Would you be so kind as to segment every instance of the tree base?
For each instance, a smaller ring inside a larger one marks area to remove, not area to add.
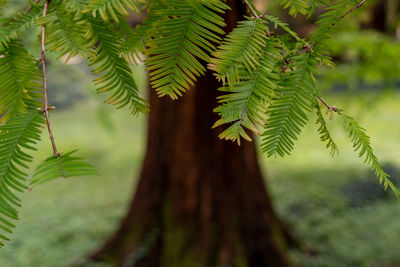
[[[246,142],[240,146],[233,143],[219,140],[216,131],[211,129],[212,123],[216,118],[209,107],[214,105],[215,97],[207,88],[217,88],[216,82],[210,74],[199,80],[197,87],[185,95],[183,99],[175,102],[165,98],[160,100],[153,92],[150,98],[152,109],[149,122],[148,145],[140,180],[129,211],[118,230],[99,251],[89,257],[93,260],[104,260],[127,266],[291,266],[286,254],[286,240],[284,231],[272,207],[257,160],[254,144]]]
[[[200,266],[243,266],[256,267],[276,266],[283,267],[292,265],[286,253],[287,246],[285,232],[272,207],[257,160],[257,156],[254,143],[246,142],[240,146],[230,142],[219,140],[217,131],[211,127],[218,118],[212,111],[216,104],[218,83],[213,75],[209,72],[196,82],[195,86],[178,101],[159,97],[150,89],[150,109],[147,150],[137,190],[129,210],[120,227],[102,247],[90,256],[90,260],[111,262],[119,266],[142,266],[146,267],[169,266],[185,267]],[[225,15],[228,31],[234,28],[239,17],[246,12],[241,1],[227,1],[232,10]]]

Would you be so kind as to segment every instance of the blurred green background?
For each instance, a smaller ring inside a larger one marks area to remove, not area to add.
[[[100,176],[56,180],[22,195],[23,201],[19,222],[10,242],[0,250],[0,267],[37,266],[70,266],[77,263],[100,244],[114,229],[123,215],[134,190],[144,153],[146,140],[146,116],[132,117],[126,110],[116,111],[111,107],[102,103],[103,97],[95,94],[91,81],[91,76],[84,63],[77,60],[66,66],[52,59],[49,65],[49,78],[50,102],[58,108],[51,115],[55,139],[60,149],[66,151],[75,149],[99,170]],[[310,253],[291,252],[292,256],[300,266],[400,266],[400,256],[398,252],[400,243],[400,205],[390,191],[384,191],[373,175],[353,151],[347,136],[341,128],[339,118],[333,117],[328,124],[339,147],[340,154],[332,158],[319,140],[316,130],[315,117],[310,114],[310,123],[303,132],[292,155],[283,159],[267,158],[260,153],[260,161],[276,208]],[[383,33],[367,30],[361,32],[347,23],[345,32],[335,35],[330,51],[339,62],[336,69],[321,68],[321,91],[328,103],[341,108],[354,117],[367,129],[378,157],[384,164],[386,171],[391,174],[396,185],[400,186],[400,46],[395,33]],[[46,131],[32,166],[52,154]],[[146,77],[143,66],[135,66],[134,72],[139,85],[145,95]]]

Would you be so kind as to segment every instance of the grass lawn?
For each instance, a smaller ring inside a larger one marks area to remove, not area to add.
[[[400,256],[398,252],[400,241],[400,229],[398,221],[400,217],[400,206],[391,191],[383,191],[374,176],[352,150],[348,137],[340,128],[341,118],[334,118],[329,124],[333,136],[339,147],[340,153],[332,159],[316,135],[316,125],[312,123],[303,132],[292,156],[276,159],[263,157],[262,161],[279,212],[290,224],[299,238],[308,247],[316,250],[317,254],[312,256],[294,252],[293,256],[301,266],[400,266]],[[389,93],[379,96],[373,93],[359,94],[327,97],[329,103],[340,107],[357,119],[362,126],[366,128],[376,153],[385,166],[385,170],[391,174],[398,188],[400,184],[400,98],[399,93]]]
[[[134,177],[139,172],[145,144],[145,117],[135,118],[123,111],[115,111],[110,107],[88,100],[66,110],[58,110],[52,114],[55,138],[60,149],[66,152],[79,147],[79,155],[87,157],[88,161],[94,164],[101,174],[97,177],[62,179],[40,186],[23,195],[23,205],[17,227],[11,241],[0,252],[0,267],[70,266],[96,247],[112,230],[117,224],[129,202],[136,181]],[[282,159],[260,157],[279,213],[286,219],[295,233],[304,244],[318,253],[313,256],[292,252],[293,258],[303,266],[398,266],[400,262],[398,247],[400,243],[400,209],[399,202],[395,201],[391,192],[384,192],[373,176],[352,151],[346,136],[339,126],[338,118],[329,122],[340,149],[340,154],[332,159],[315,133],[316,126],[312,122],[304,131],[292,156]],[[356,95],[334,96],[326,98],[329,102],[346,110],[360,121],[367,129],[378,157],[389,166],[387,170],[397,175],[395,182],[400,175],[400,94],[392,93],[380,96],[380,101],[375,101],[377,96],[368,92],[362,98]],[[51,151],[45,132],[41,147],[36,155],[37,163],[50,155]]]

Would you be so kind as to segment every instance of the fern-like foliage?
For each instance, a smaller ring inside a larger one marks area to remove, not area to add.
[[[320,139],[321,141],[326,143],[326,148],[331,151],[330,152],[331,156],[333,156],[339,152],[338,148],[331,135],[327,127],[327,124],[321,110],[320,105],[319,106],[317,102],[315,106],[317,117],[316,124],[319,125],[318,131],[320,135]],[[330,111],[328,112],[332,112],[334,111]]]
[[[1,24],[0,31],[0,40],[5,40],[5,35],[6,37],[7,33],[6,27],[3,26],[7,24],[7,19],[3,18],[0,15],[0,26]],[[0,47],[2,47],[1,44]]]
[[[315,11],[317,7],[321,5],[321,4],[326,6],[330,6],[330,0],[312,0],[309,5],[309,6],[307,13],[309,18],[312,14],[314,14]]]
[[[77,13],[81,14],[83,13],[83,9],[87,6],[89,0],[67,0],[69,1],[65,1],[66,9],[70,10],[74,12],[79,12]]]
[[[107,23],[111,17],[114,21],[119,22],[121,16],[128,16],[130,11],[139,12],[139,7],[134,3],[139,1],[127,0],[92,0],[84,7],[83,12],[87,13],[91,13],[94,18],[98,15]]]
[[[290,29],[289,25],[286,23],[285,23],[278,18],[274,16],[268,15],[264,15],[263,18],[273,24],[273,28],[276,29],[279,27],[282,29],[295,39],[296,41],[304,43],[304,40],[299,37],[297,33]]]
[[[50,51],[60,52],[59,57],[68,55],[66,60],[75,56],[80,53],[84,54],[88,54],[89,50],[87,41],[84,37],[88,27],[88,23],[75,11],[67,8],[65,1],[58,0],[50,2],[49,11],[47,15],[36,20],[35,24],[39,26],[45,25],[46,29],[46,44]]]
[[[52,156],[48,158],[42,163],[38,166],[34,174],[32,179],[31,186],[36,186],[44,183],[61,177],[68,178],[78,176],[88,176],[97,175],[98,173],[91,164],[84,162],[82,158],[71,155],[78,150],[73,150],[73,151],[63,154],[59,156]]]
[[[303,52],[292,57],[293,62],[291,65],[292,71],[287,72],[282,74],[280,86],[276,92],[276,98],[273,102],[268,111],[269,118],[267,122],[266,129],[263,134],[262,149],[268,156],[277,155],[283,156],[290,153],[294,146],[294,142],[307,122],[308,121],[307,114],[315,100],[313,95],[315,86],[313,74],[315,71],[316,60],[312,53],[307,52]]]
[[[317,21],[318,27],[317,32],[312,36],[311,41],[314,45],[314,51],[317,56],[322,64],[332,68],[334,64],[329,54],[326,50],[327,45],[329,45],[326,41],[330,39],[331,34],[333,30],[344,18],[347,13],[359,3],[359,1],[353,0],[341,0],[335,3],[330,5],[329,1],[318,0],[314,0],[313,4],[317,4],[321,3],[328,6],[327,11],[321,15],[319,20]]]
[[[305,14],[306,14],[309,7],[309,2],[306,0],[280,0],[281,4],[285,9],[288,8],[289,8],[289,14],[295,17],[298,13]]]
[[[354,151],[359,152],[359,157],[364,159],[364,163],[368,164],[372,170],[376,175],[379,179],[379,182],[384,185],[386,190],[389,186],[393,191],[397,197],[400,197],[400,193],[399,192],[390,179],[390,175],[384,172],[376,156],[370,143],[370,137],[366,134],[366,130],[362,127],[350,116],[344,114],[342,115],[343,121],[343,125],[349,136],[352,142]]]
[[[259,66],[259,58],[263,56],[264,47],[266,46],[266,36],[267,26],[264,20],[258,19],[250,19],[239,22],[237,27],[228,35],[218,49],[213,55],[214,56],[211,60],[211,64],[208,65],[210,69],[216,72],[216,77],[224,83],[232,84],[240,79],[239,73],[243,65],[250,74]]]
[[[217,13],[223,13],[228,7],[221,1],[203,1],[191,0],[187,1],[171,0],[167,4],[167,8],[158,9],[153,11],[160,17],[160,21],[152,32],[152,39],[148,42],[149,48],[148,52],[149,58],[147,62],[150,73],[151,84],[156,90],[160,96],[169,95],[172,99],[176,99],[192,85],[196,79],[204,73],[206,69],[199,60],[209,61],[209,53],[215,50],[214,42],[220,42],[220,37],[216,34],[224,34],[220,27],[226,26],[223,20]]]
[[[28,168],[27,163],[32,161],[32,156],[27,153],[27,151],[37,150],[34,146],[40,139],[41,129],[44,119],[42,115],[36,111],[30,111],[22,114],[18,114],[12,118],[4,125],[0,126],[0,139],[1,143],[0,148],[0,246],[5,245],[1,240],[9,240],[2,232],[11,233],[14,226],[10,220],[18,220],[18,213],[17,209],[20,205],[21,200],[16,194],[16,192],[21,192],[28,188],[25,184],[27,175],[24,169]]]
[[[29,108],[33,108],[41,106],[40,98],[42,100],[41,87],[41,82],[42,78],[38,69],[38,63],[33,57],[29,55],[20,42],[16,41],[12,41],[8,44],[8,48],[0,49],[0,54],[4,54],[4,57],[0,58],[0,115],[0,121],[5,122],[11,117],[18,113],[24,112]]]
[[[132,72],[127,61],[119,56],[119,50],[121,41],[115,38],[112,27],[106,24],[101,20],[97,19],[90,19],[90,32],[87,34],[90,41],[90,45],[96,46],[95,54],[89,56],[90,66],[92,66],[92,72],[98,76],[93,82],[98,86],[97,91],[101,93],[105,93],[107,92],[111,94],[104,102],[115,105],[116,105],[118,109],[128,106],[132,114],[139,112],[148,112],[148,105],[146,101],[139,96],[137,86],[133,77]]]
[[[17,39],[21,37],[26,30],[30,29],[34,25],[34,21],[40,16],[42,9],[40,5],[33,5],[29,13],[21,12],[12,19],[7,21],[9,22],[4,25],[0,25],[3,27],[4,34],[0,36],[0,47],[7,47],[9,42],[14,39]]]
[[[279,75],[275,70],[277,63],[280,59],[280,52],[276,42],[273,38],[267,40],[262,56],[251,74],[244,66],[239,72],[241,80],[233,83],[232,86],[226,86],[219,89],[226,93],[219,97],[219,106],[214,110],[222,117],[215,123],[214,127],[224,124],[233,124],[218,136],[222,139],[237,141],[240,145],[240,136],[248,140],[252,140],[243,128],[249,129],[259,135],[259,126],[264,126],[266,119],[266,113],[268,104],[274,96],[274,92],[278,85]]]
[[[151,33],[157,26],[159,22],[159,16],[151,12],[144,20],[142,24],[138,25],[133,30],[128,24],[128,27],[123,27],[125,34],[124,39],[120,47],[120,56],[124,58],[129,62],[133,63],[137,63],[138,59],[140,60],[144,60],[144,56],[146,49],[146,45],[151,39]]]
[[[324,44],[325,41],[330,38],[330,33],[331,35],[332,30],[340,21],[349,9],[354,6],[356,2],[353,0],[341,0],[335,4],[331,5],[327,8],[327,12],[323,13],[320,18],[317,22],[319,25],[317,32],[313,36],[311,42],[316,42],[320,45]]]
[[[24,50],[23,36],[33,26],[37,32],[44,25],[47,50],[58,53],[60,57],[68,59],[78,55],[88,60],[98,92],[108,94],[107,102],[119,108],[128,107],[131,113],[147,112],[149,108],[147,102],[141,98],[129,64],[142,55],[147,55],[146,62],[152,87],[162,96],[167,95],[174,99],[182,95],[206,70],[204,63],[209,63],[208,67],[223,84],[219,105],[215,110],[221,118],[214,125],[228,124],[227,128],[219,137],[239,142],[242,138],[250,140],[249,130],[258,134],[262,131],[262,149],[268,156],[289,154],[308,119],[308,111],[316,108],[319,137],[333,154],[337,153],[337,147],[332,138],[316,98],[319,94],[315,77],[317,63],[333,65],[324,50],[331,31],[345,16],[362,5],[356,0],[337,0],[331,5],[329,0],[279,0],[283,7],[289,9],[289,14],[295,16],[299,13],[309,15],[321,4],[330,6],[318,22],[319,28],[308,44],[278,18],[267,15],[244,19],[220,44],[225,22],[221,16],[229,7],[221,0],[53,0],[49,1],[31,1],[31,7],[22,11],[12,19],[4,19],[0,13],[0,115],[0,184],[0,247],[13,227],[12,221],[18,219],[17,208],[21,205],[17,193],[27,188],[25,183],[27,163],[33,159],[28,152],[40,138],[40,131],[45,117],[35,109],[42,106],[41,79],[37,61]],[[39,165],[30,186],[35,186],[57,178],[98,174],[91,165],[74,155],[75,151],[59,155],[51,135],[54,154]],[[343,115],[344,125],[359,156],[364,158],[386,188],[391,187],[395,193],[399,193],[381,167],[371,147],[369,138],[363,128],[349,116]],[[141,25],[132,30],[126,20],[128,13],[146,11],[147,17]],[[278,35],[271,32],[279,26],[288,34]],[[246,1],[252,13],[260,14],[253,5]],[[36,38],[35,47],[40,46],[41,38]],[[340,114],[337,108],[333,109],[320,98],[326,106]],[[1,9],[8,0],[0,0]],[[41,110],[48,116],[48,108]],[[49,4],[45,11],[44,2]],[[50,122],[47,129],[51,132]]]

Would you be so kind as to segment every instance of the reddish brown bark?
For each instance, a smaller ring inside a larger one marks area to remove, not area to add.
[[[218,117],[211,111],[216,105],[218,83],[211,73],[207,73],[204,77],[200,78],[194,87],[178,101],[156,97],[154,90],[150,90],[151,113],[149,117],[147,150],[136,192],[128,212],[118,229],[104,245],[101,249],[91,256],[91,260],[103,260],[126,266],[251,266],[278,266],[283,267],[291,265],[286,254],[286,246],[283,231],[271,204],[258,163],[254,143],[245,142],[240,146],[234,143],[219,140],[217,130],[210,129]],[[241,13],[231,1],[233,11],[227,15],[230,30],[236,23],[238,14]]]
[[[398,16],[400,9],[400,0],[380,0],[373,3],[367,7],[367,10],[370,14],[370,19],[368,22],[364,22],[363,27],[369,29],[373,29],[385,33],[391,34],[395,34],[397,30],[398,26]]]

